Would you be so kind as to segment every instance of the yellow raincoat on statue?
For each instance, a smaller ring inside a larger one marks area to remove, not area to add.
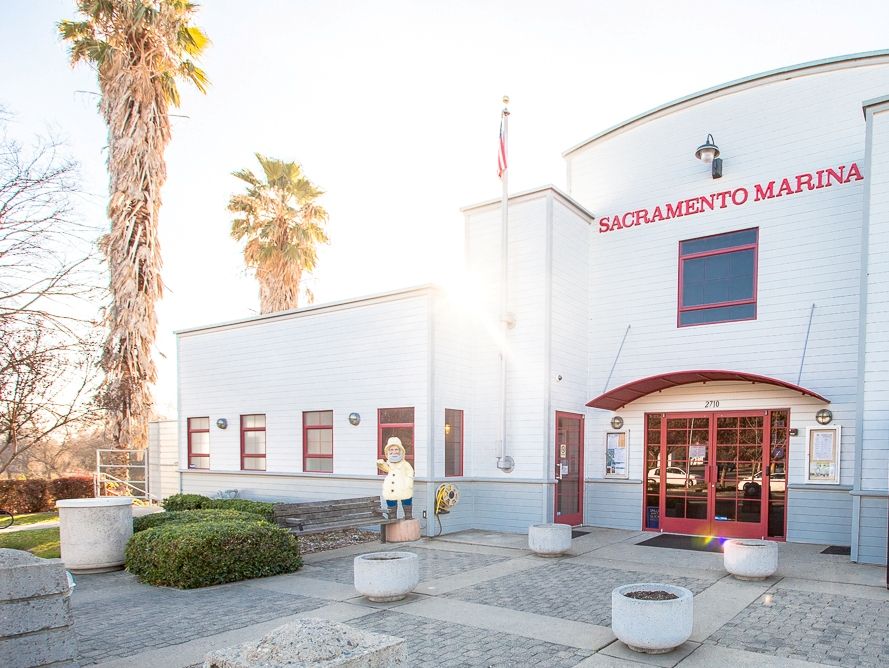
[[[405,450],[398,437],[390,437],[384,450],[388,460],[389,449],[397,447],[401,455],[401,461],[391,462],[380,459],[376,460],[378,468],[388,473],[383,483],[382,497],[388,501],[402,501],[413,497],[414,470],[405,458]]]

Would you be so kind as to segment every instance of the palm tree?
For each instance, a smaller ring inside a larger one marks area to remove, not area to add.
[[[77,10],[86,17],[84,21],[62,21],[58,27],[62,38],[69,42],[72,66],[83,60],[96,68],[101,97],[99,108],[108,128],[109,206],[110,231],[99,243],[109,264],[111,299],[106,315],[107,335],[102,358],[105,380],[99,399],[108,412],[110,429],[116,448],[147,448],[148,421],[153,407],[150,385],[157,379],[152,353],[156,332],[155,302],[162,296],[161,259],[158,242],[158,215],[161,202],[160,192],[166,178],[164,151],[170,140],[169,106],[179,106],[178,79],[190,81],[203,93],[208,79],[193,61],[209,43],[203,32],[189,23],[197,6],[183,0],[77,0]]]
[[[313,270],[317,261],[317,244],[329,242],[323,227],[329,216],[324,208],[314,201],[324,193],[306,178],[299,164],[265,157],[257,153],[257,158],[264,171],[265,181],[261,180],[248,169],[236,171],[232,174],[248,184],[247,194],[233,195],[227,209],[243,216],[233,220],[231,234],[235,240],[248,239],[244,248],[245,264],[255,270],[260,289],[260,313],[269,313],[298,307],[302,274]],[[306,290],[310,302],[311,293]]]

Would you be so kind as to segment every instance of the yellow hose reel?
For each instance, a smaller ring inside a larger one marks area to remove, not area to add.
[[[448,483],[443,483],[437,488],[435,499],[435,513],[436,515],[449,513],[452,508],[459,502],[459,492],[455,485]]]

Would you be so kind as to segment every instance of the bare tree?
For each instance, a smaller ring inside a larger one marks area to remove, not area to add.
[[[0,109],[0,473],[6,472],[16,459],[34,447],[65,439],[69,430],[76,429],[99,414],[91,400],[98,378],[96,359],[98,349],[97,300],[103,298],[91,231],[74,218],[72,198],[76,191],[76,165],[62,155],[58,141],[38,139],[28,151],[5,134],[5,117]]]

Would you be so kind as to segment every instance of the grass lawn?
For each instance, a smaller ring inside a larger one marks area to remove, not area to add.
[[[15,515],[15,526],[20,526],[36,524],[48,522],[58,521],[58,512],[42,512],[40,513],[35,513],[19,515]]]
[[[6,532],[0,531],[0,548],[10,548],[28,551],[39,557],[46,558],[60,558],[59,527],[12,532]]]

